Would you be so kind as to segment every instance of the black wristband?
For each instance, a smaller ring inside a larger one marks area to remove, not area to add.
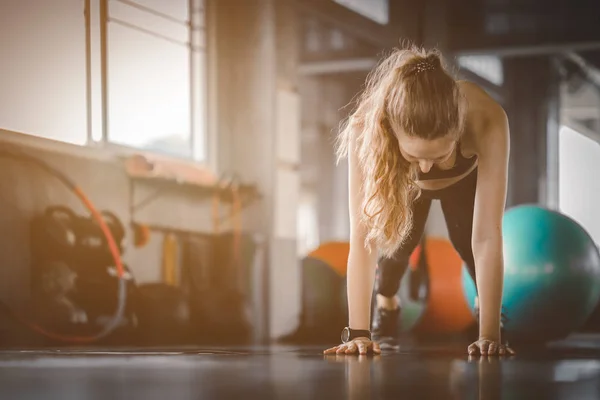
[[[346,327],[342,332],[341,337],[342,343],[346,343],[360,337],[365,337],[371,340],[371,332],[368,330],[357,330]]]

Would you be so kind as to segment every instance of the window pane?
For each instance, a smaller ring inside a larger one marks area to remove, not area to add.
[[[181,21],[187,21],[189,18],[189,0],[167,0],[169,1],[161,0],[131,0],[131,2],[141,6]]]
[[[110,141],[121,144],[165,153],[181,157],[192,157],[190,120],[191,116],[190,83],[190,50],[185,45],[135,28],[111,22],[108,28],[108,135]]]
[[[563,126],[559,132],[559,199],[560,211],[574,219],[586,229],[596,243],[600,243],[600,209],[598,205],[600,201],[600,182],[597,178],[597,172],[600,168],[600,145],[596,142],[569,127]]]
[[[0,89],[0,128],[77,144],[85,144],[87,140],[86,37],[83,2],[79,0],[54,0],[50,1],[28,0],[2,0],[0,12]]]
[[[458,58],[459,65],[464,68],[465,68],[498,86],[502,85],[504,81],[503,68],[502,60],[496,56],[489,56],[485,55],[483,56],[462,56]]]
[[[336,2],[380,24],[387,24],[389,20],[389,0],[333,0]]]

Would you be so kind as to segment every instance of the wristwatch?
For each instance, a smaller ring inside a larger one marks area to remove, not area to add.
[[[371,332],[368,330],[357,330],[348,327],[344,328],[341,335],[341,339],[343,343],[346,343],[360,337],[365,337],[371,340]]]

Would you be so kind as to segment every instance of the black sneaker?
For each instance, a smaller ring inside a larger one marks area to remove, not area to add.
[[[391,310],[375,307],[372,325],[372,339],[381,344],[388,344],[395,345],[397,340],[399,319],[401,309],[398,308]]]

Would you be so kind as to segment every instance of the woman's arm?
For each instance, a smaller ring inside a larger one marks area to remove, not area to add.
[[[472,241],[472,245],[476,271],[480,318],[479,335],[481,340],[496,342],[500,341],[500,324],[504,268],[502,230],[502,221],[504,213],[506,200],[510,143],[509,126],[506,114],[500,106],[494,102],[489,106],[491,111],[477,144],[479,160],[477,188],[475,200]]]
[[[361,187],[363,182],[363,177],[356,152],[354,138],[352,138],[348,148],[349,177],[349,205],[350,231],[350,248],[347,272],[347,292],[349,312],[349,328],[355,330],[370,330],[370,317],[372,294],[375,276],[376,257],[377,251],[373,246],[369,249],[364,245],[367,232],[361,219],[362,205]],[[325,354],[366,354],[371,349],[376,355],[381,353],[379,345],[366,338],[355,338],[355,339],[324,351]]]
[[[372,293],[375,276],[376,256],[376,250],[373,245],[370,250],[365,247],[366,230],[361,221],[362,206],[361,187],[364,179],[359,165],[354,143],[352,138],[349,148],[348,162],[349,166],[349,206],[350,228],[350,249],[347,272],[347,292],[349,312],[349,328],[359,330],[369,330]]]

